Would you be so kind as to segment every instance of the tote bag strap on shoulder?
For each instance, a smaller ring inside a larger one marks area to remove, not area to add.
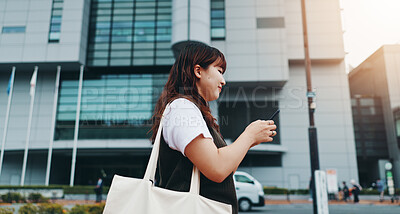
[[[161,136],[163,124],[164,116],[165,118],[165,113],[168,108],[170,104],[167,104],[164,111],[160,121],[160,123],[152,150],[145,174],[143,179],[146,180],[154,181],[155,177],[156,170],[158,157],[159,157],[159,151]],[[199,194],[200,184],[200,177],[199,170],[193,165],[192,175],[191,178],[190,193]]]

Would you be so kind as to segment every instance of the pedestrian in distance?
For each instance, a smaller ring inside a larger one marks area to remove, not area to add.
[[[309,197],[308,201],[313,201],[313,188],[314,186],[312,181],[312,177],[310,177],[308,189],[309,190],[310,198]]]
[[[101,203],[102,199],[102,195],[103,183],[103,179],[100,177],[99,176],[96,184],[96,187],[94,189],[96,196],[96,202]]]
[[[342,190],[343,192],[343,199],[346,203],[349,198],[350,196],[350,191],[348,187],[349,186],[347,186],[345,181],[342,182],[343,186]]]
[[[232,206],[232,213],[238,213],[238,207],[233,177],[234,173],[250,148],[264,142],[271,142],[276,134],[274,120],[257,120],[248,125],[244,131],[232,144],[227,145],[221,134],[215,118],[211,114],[209,102],[218,99],[221,92],[226,83],[223,75],[226,70],[226,63],[224,55],[217,49],[199,42],[189,42],[181,51],[170,71],[169,77],[161,95],[156,104],[153,119],[153,132],[152,141],[153,143],[163,114],[163,127],[159,154],[157,183],[159,187],[177,191],[189,192],[193,164],[200,172],[200,195]]]
[[[354,203],[358,203],[359,201],[359,195],[362,189],[362,187],[357,183],[356,182],[353,178],[351,181],[351,183],[353,186],[351,190],[352,193],[354,198]]]
[[[381,179],[377,179],[376,183],[377,189],[379,193],[379,198],[380,202],[383,202],[384,196],[384,187],[385,187],[384,183]]]

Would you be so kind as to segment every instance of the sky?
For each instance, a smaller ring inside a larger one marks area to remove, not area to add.
[[[342,20],[344,28],[344,41],[346,54],[346,63],[352,67],[356,67],[384,44],[400,44],[400,0],[340,0],[342,9]]]

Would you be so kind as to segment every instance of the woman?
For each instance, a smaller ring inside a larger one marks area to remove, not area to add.
[[[227,146],[220,133],[216,120],[211,114],[208,102],[217,99],[225,83],[223,76],[226,68],[226,62],[223,54],[217,49],[199,42],[191,42],[183,49],[173,65],[167,82],[155,108],[152,140],[154,141],[159,125],[161,116],[165,110],[158,166],[159,176],[157,183],[161,187],[178,191],[189,191],[193,163],[200,170],[200,195],[218,201],[232,205],[233,213],[237,213],[238,209],[233,177],[234,173],[250,148],[262,142],[270,142],[276,134],[274,122],[258,120],[250,124],[234,143]],[[169,102],[169,108],[165,109]]]

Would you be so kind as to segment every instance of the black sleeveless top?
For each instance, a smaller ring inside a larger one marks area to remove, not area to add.
[[[181,152],[171,149],[162,136],[160,144],[160,149],[158,163],[158,181],[156,182],[159,187],[177,191],[188,192],[190,188],[191,176],[193,168],[193,164],[187,157],[183,156]],[[217,183],[212,181],[207,178],[200,172],[200,195],[213,200],[232,205],[232,214],[238,214],[238,205],[232,172],[222,183]],[[219,148],[226,146],[226,143],[215,129],[208,127],[209,130],[214,140],[215,145]]]

